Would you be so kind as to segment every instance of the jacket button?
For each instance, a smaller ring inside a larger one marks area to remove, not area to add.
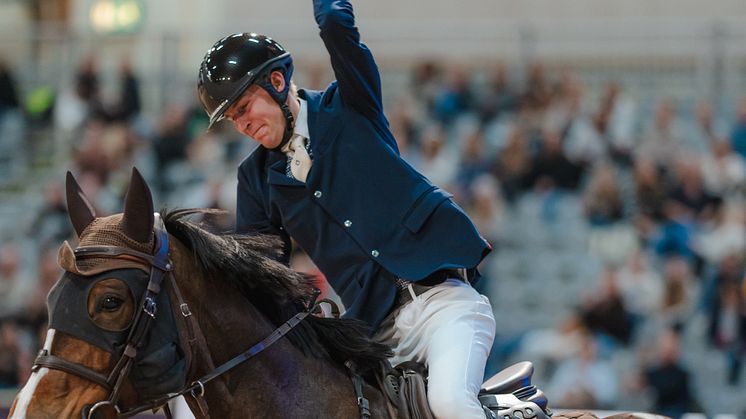
[[[373,250],[372,249],[371,254],[374,258],[378,257],[380,253],[379,252],[378,250]]]
[[[352,223],[350,220],[345,220],[343,224],[344,224],[344,226],[348,228],[351,227]]]
[[[321,198],[322,196],[322,192],[320,190],[316,190],[318,191],[315,191],[313,195],[317,198]]]

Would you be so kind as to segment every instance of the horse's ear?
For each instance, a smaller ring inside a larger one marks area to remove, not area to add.
[[[124,213],[121,223],[122,228],[127,236],[139,242],[144,243],[148,242],[151,238],[153,233],[154,215],[152,196],[148,186],[142,176],[136,168],[133,168],[130,184],[125,199]]]
[[[68,171],[66,177],[66,197],[69,217],[76,232],[79,237],[87,226],[94,220],[96,216],[93,207],[83,192],[81,188],[70,171]]]

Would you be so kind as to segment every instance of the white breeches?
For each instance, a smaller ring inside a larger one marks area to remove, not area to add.
[[[449,279],[422,294],[403,306],[397,308],[385,319],[375,338],[393,347],[394,355],[390,362],[394,365],[409,360],[426,363],[428,370],[428,400],[433,413],[437,419],[484,419],[485,415],[477,396],[482,383],[485,365],[495,334],[495,322],[493,313],[487,297],[480,295],[468,284],[456,279]]]

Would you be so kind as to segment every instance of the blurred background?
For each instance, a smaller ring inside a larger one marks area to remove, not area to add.
[[[477,287],[491,299],[499,325],[487,375],[517,360],[534,361],[537,384],[546,391],[552,407],[651,411],[678,417],[688,412],[720,417],[744,417],[746,380],[742,365],[746,350],[746,285],[743,281],[746,251],[746,3],[736,0],[638,0],[616,1],[580,0],[382,0],[354,3],[359,29],[380,64],[387,117],[405,158],[438,185],[452,192],[495,248],[480,267],[485,277]],[[56,263],[57,247],[71,235],[63,195],[65,171],[73,171],[101,214],[118,212],[132,166],[137,166],[152,186],[157,206],[235,208],[235,168],[254,146],[225,127],[205,133],[207,119],[195,98],[197,67],[211,43],[228,33],[250,31],[268,34],[283,44],[295,56],[295,82],[301,87],[322,89],[334,78],[307,0],[248,2],[232,0],[1,0],[0,5],[0,243],[0,416],[24,382],[46,327],[45,295],[61,273]],[[320,275],[300,251],[292,261],[297,268]],[[233,214],[217,221],[224,230],[232,228]]]

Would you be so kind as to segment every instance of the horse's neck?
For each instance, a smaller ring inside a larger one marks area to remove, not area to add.
[[[242,417],[306,417],[309,412],[333,412],[328,415],[324,413],[322,417],[354,417],[358,415],[352,385],[344,370],[328,361],[306,356],[284,337],[256,356],[207,386],[205,397],[213,417],[233,417],[240,411]],[[246,350],[272,333],[275,328],[263,314],[243,297],[235,287],[205,279],[197,280],[193,272],[199,272],[197,267],[182,263],[174,263],[177,267],[176,278],[192,278],[188,287],[183,287],[184,298],[192,309],[201,329],[214,364],[218,366]],[[190,381],[210,371],[205,365],[198,365],[193,371]]]

